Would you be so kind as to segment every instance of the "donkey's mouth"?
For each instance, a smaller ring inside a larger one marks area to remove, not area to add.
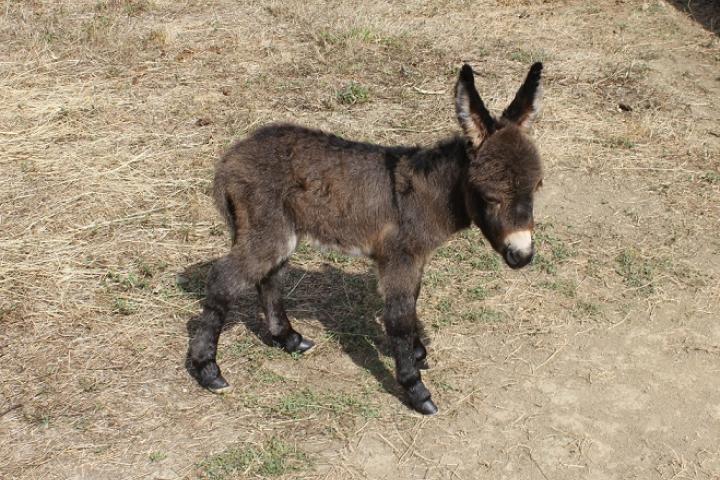
[[[514,269],[519,269],[529,264],[533,260],[535,250],[533,245],[529,250],[517,250],[510,247],[505,248],[502,256],[508,266]]]

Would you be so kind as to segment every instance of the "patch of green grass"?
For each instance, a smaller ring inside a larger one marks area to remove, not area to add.
[[[549,232],[549,226],[543,226],[536,231],[535,236],[536,242],[542,247],[549,247],[554,260],[561,262],[571,257],[575,254],[571,247],[566,244],[563,240]]]
[[[483,246],[485,244],[485,240],[479,228],[472,227],[461,231],[457,234],[457,238],[464,240],[473,245]],[[459,66],[453,66],[455,73],[453,76],[456,76],[459,71]]]
[[[485,251],[477,253],[470,261],[472,267],[479,270],[491,272],[496,272],[500,271],[501,265],[501,261],[498,255],[491,251]]]
[[[106,41],[113,26],[113,21],[108,15],[94,15],[88,20],[83,23],[81,30],[82,39],[87,42],[92,43]]]
[[[489,291],[484,287],[479,285],[466,290],[466,296],[472,300],[480,301],[484,300],[489,297]]]
[[[530,50],[518,49],[510,53],[509,59],[523,64],[530,64],[536,62],[541,62],[549,60],[548,54],[542,50]]]
[[[504,313],[494,310],[490,308],[483,307],[478,310],[472,310],[463,312],[461,316],[462,320],[471,322],[494,323],[502,321],[505,317]]]
[[[550,281],[543,281],[539,283],[540,287],[550,290],[555,291],[568,298],[574,298],[576,294],[577,285],[575,281],[567,279],[558,279]]]
[[[307,389],[290,393],[281,398],[274,410],[282,415],[296,418],[313,413],[328,412],[333,414],[346,413],[353,413],[361,416],[364,418],[374,418],[380,416],[377,407],[352,395],[343,393],[335,394],[319,394]]]
[[[407,36],[404,32],[394,35],[387,35],[369,26],[356,26],[348,29],[340,30],[323,29],[318,32],[316,36],[317,43],[323,46],[327,46],[347,48],[353,46],[355,47],[367,45],[379,45],[384,47],[397,48],[404,46],[407,42]]]
[[[42,38],[44,42],[49,44],[54,42],[55,41],[59,38],[57,34],[55,32],[47,31],[48,30],[44,31],[41,37]]]
[[[581,13],[589,15],[594,15],[602,13],[602,9],[599,7],[595,5],[588,5],[583,9]]]
[[[435,378],[433,381],[433,385],[437,390],[445,392],[459,392],[460,390],[448,382],[447,381]]]
[[[139,274],[144,277],[149,278],[153,277],[156,273],[163,272],[167,269],[168,263],[162,260],[149,263],[142,259],[141,259],[136,262],[137,269]]]
[[[458,252],[450,245],[444,245],[436,250],[435,254],[438,258],[451,259],[455,259]]]
[[[299,242],[295,251],[295,255],[301,254],[311,254],[313,250],[311,246],[305,241],[300,241],[302,242]]]
[[[546,273],[553,275],[557,274],[557,266],[565,261],[575,255],[574,250],[561,239],[554,235],[551,231],[551,225],[547,224],[538,227],[534,236],[537,247],[533,265],[537,268]]]
[[[290,471],[295,470],[302,464],[306,464],[309,460],[305,454],[298,452],[296,448],[285,443],[273,437],[267,444],[260,458],[261,465],[257,472],[262,475],[277,476]]]
[[[24,159],[19,162],[19,164],[21,172],[26,173],[32,173],[37,171],[37,165],[35,161],[31,159]]]
[[[336,98],[339,103],[347,105],[353,105],[368,102],[370,93],[368,88],[360,84],[352,82],[340,90],[336,92]]]
[[[222,224],[218,223],[212,225],[209,230],[209,235],[215,237],[224,236],[226,232],[226,227]],[[225,145],[223,146],[223,150],[228,149],[226,148],[230,145]]]
[[[445,315],[449,314],[452,310],[452,301],[448,298],[443,298],[438,301],[438,302],[436,306],[437,310],[441,313]]]
[[[153,47],[162,48],[166,46],[168,42],[168,37],[167,33],[164,28],[158,28],[149,31],[142,39],[141,42],[144,48]]]
[[[431,325],[434,329],[438,330],[446,326],[454,325],[461,322],[474,323],[482,322],[483,323],[495,323],[503,320],[506,314],[486,307],[482,307],[478,309],[467,309],[461,312],[454,314],[445,314],[436,316],[432,321]]]
[[[262,359],[274,359],[287,355],[281,349],[272,347],[267,345],[254,342],[249,339],[244,339],[233,343],[226,348],[218,350],[218,361],[221,357],[236,358],[243,358],[252,361]]]
[[[602,313],[600,306],[594,303],[589,302],[582,300],[578,300],[573,311],[573,315],[576,317],[585,317],[594,318],[598,316]]]
[[[309,390],[303,390],[299,392],[293,392],[281,398],[276,407],[276,411],[283,415],[289,416],[295,418],[305,414],[312,413],[320,411],[323,407],[321,404],[322,402],[314,393]]]
[[[596,278],[600,278],[602,274],[602,268],[604,264],[600,260],[593,258],[588,258],[587,261],[585,271],[588,276]]]
[[[557,274],[557,266],[550,256],[548,256],[542,253],[536,252],[535,256],[531,264],[543,272],[548,274],[553,275]]]
[[[0,321],[4,320],[5,316],[17,311],[19,305],[18,303],[14,303],[6,306],[0,305]]]
[[[294,446],[288,444],[274,436],[261,447],[247,446],[231,447],[222,452],[210,457],[198,465],[200,478],[208,480],[233,480],[239,478],[251,478],[258,475],[274,477],[295,471],[308,464],[309,460],[306,454],[301,452]]]
[[[622,213],[626,216],[636,225],[638,225],[640,220],[640,215],[637,211],[628,208],[624,209],[623,209]]]
[[[328,250],[323,252],[322,256],[327,260],[332,263],[338,265],[347,265],[353,261],[353,257],[334,250]]]
[[[112,9],[121,9],[123,13],[129,16],[136,16],[149,11],[153,4],[148,0],[101,0],[96,2],[94,9],[97,12],[105,12]]]
[[[612,148],[631,149],[635,148],[636,144],[628,138],[620,136],[612,136],[614,137],[609,137],[602,142],[602,145],[606,147]]]
[[[645,62],[632,60],[629,64],[623,63],[613,64],[603,68],[603,72],[599,72],[601,81],[615,85],[630,85],[635,84],[646,77],[650,69],[649,65]]]
[[[371,327],[367,327],[368,322],[362,321],[348,321],[340,325],[341,330],[335,330],[327,332],[328,339],[335,341],[348,353],[364,353],[368,354],[376,350],[376,339],[379,333],[377,329]]]
[[[639,52],[638,57],[640,60],[647,61],[651,61],[659,59],[661,57],[660,52],[653,50],[648,49],[648,50],[643,51]]]
[[[42,427],[43,428],[50,428],[50,415],[41,415],[39,419],[38,420],[38,425]]]
[[[123,2],[123,10],[126,15],[130,16],[134,16],[139,15],[146,12],[150,10],[152,3],[148,0],[126,0]]]
[[[167,454],[164,452],[160,451],[156,451],[149,454],[149,461],[153,463],[162,461],[163,460],[167,458]]]
[[[236,478],[236,474],[242,473],[256,457],[256,453],[254,450],[242,449],[228,449],[202,462],[199,466],[201,477],[210,480],[223,480],[232,478]]]
[[[113,306],[113,313],[118,313],[122,315],[130,315],[137,311],[137,305],[129,299],[119,297],[114,300]]]
[[[700,178],[703,181],[710,184],[720,184],[720,172],[710,171],[705,172]]]
[[[438,249],[435,255],[440,258],[444,258],[456,262],[464,262],[469,261],[474,266],[492,269],[497,265],[499,269],[499,264],[496,264],[497,259],[492,251],[488,249],[486,243],[479,230],[473,228],[461,232],[452,241]]]
[[[443,284],[447,280],[446,276],[444,272],[440,271],[430,268],[425,273],[422,280],[423,288],[433,289]]]
[[[121,274],[114,272],[109,272],[105,275],[107,279],[125,291],[136,289],[145,289],[149,287],[149,283],[147,280],[146,276],[141,276],[134,273]]]
[[[265,384],[274,384],[283,383],[287,380],[284,377],[269,370],[262,368],[258,368],[252,372],[253,378],[258,381]]]
[[[88,393],[96,392],[98,389],[98,385],[94,378],[82,377],[78,381],[78,383],[81,388],[83,392]]]
[[[652,262],[647,259],[641,257],[639,253],[629,250],[625,250],[616,257],[616,273],[622,277],[625,284],[629,287],[649,293],[654,291],[653,282],[655,272]]]
[[[325,29],[321,30],[317,35],[318,39],[323,43],[336,46],[339,45],[345,45],[352,40],[358,40],[362,42],[373,42],[379,36],[372,31],[369,27],[354,27],[348,30],[336,31]]]
[[[664,5],[662,5],[658,3],[652,3],[644,10],[649,14],[657,14],[664,13],[665,11]]]

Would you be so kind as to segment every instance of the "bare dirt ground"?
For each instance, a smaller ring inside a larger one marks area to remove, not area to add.
[[[720,80],[720,16],[716,2],[614,1],[361,2],[277,1],[0,1],[0,479],[234,478],[419,479],[720,479]],[[505,106],[533,59],[546,64],[545,110],[533,133],[546,161],[545,187],[537,206],[539,256],[532,267],[517,273],[503,267],[476,230],[466,232],[438,251],[427,271],[420,301],[433,368],[425,375],[441,413],[422,419],[400,403],[378,316],[381,308],[372,271],[367,261],[301,247],[288,282],[289,309],[299,330],[320,343],[312,355],[296,359],[265,346],[259,338],[253,296],[249,293],[221,341],[221,361],[234,393],[216,397],[199,388],[184,368],[188,334],[199,311],[207,263],[227,251],[228,238],[208,196],[213,162],[232,140],[265,123],[286,119],[358,139],[387,143],[430,143],[456,129],[451,92],[459,66],[466,60],[476,68],[480,92],[495,111]]]

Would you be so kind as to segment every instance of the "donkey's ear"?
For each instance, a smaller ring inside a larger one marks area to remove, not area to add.
[[[503,117],[509,121],[513,122],[526,129],[529,128],[539,113],[542,99],[542,94],[541,75],[543,67],[542,63],[538,62],[532,65],[526,78],[523,84],[518,91],[514,99],[503,113]]]
[[[455,96],[456,114],[459,122],[466,136],[473,146],[477,148],[481,145],[485,138],[495,131],[495,122],[483,103],[474,85],[474,78],[472,69],[468,64],[464,64],[461,70],[455,89]]]

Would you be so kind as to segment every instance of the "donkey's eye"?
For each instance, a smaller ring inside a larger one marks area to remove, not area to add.
[[[496,206],[500,204],[501,202],[500,198],[497,197],[491,194],[482,194],[482,197],[485,202],[491,206]]]

